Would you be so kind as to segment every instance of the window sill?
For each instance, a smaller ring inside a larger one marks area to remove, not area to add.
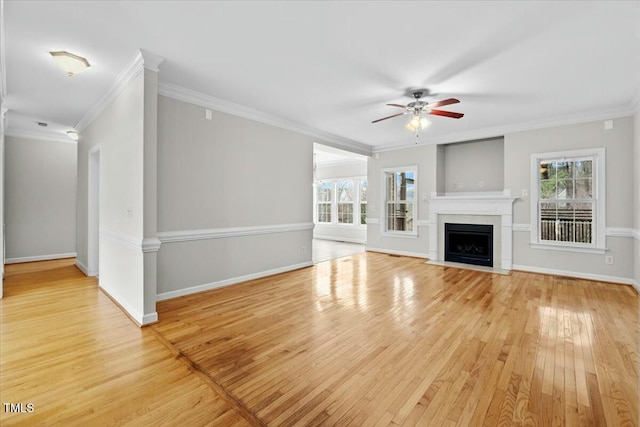
[[[569,252],[580,253],[604,254],[607,250],[606,248],[592,247],[568,246],[562,245],[547,244],[535,243],[530,243],[530,247],[536,249],[548,250]]]

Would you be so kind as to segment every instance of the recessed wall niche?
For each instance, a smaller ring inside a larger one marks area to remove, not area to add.
[[[437,176],[436,188],[439,195],[458,193],[481,192],[501,192],[504,188],[504,137],[495,138],[448,144],[438,146],[437,155]]]

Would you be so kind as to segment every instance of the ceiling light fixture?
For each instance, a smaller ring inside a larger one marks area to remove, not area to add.
[[[78,141],[78,132],[74,130],[70,130],[66,132],[69,137],[75,141]]]
[[[49,51],[51,55],[56,62],[70,77],[77,73],[85,70],[90,67],[89,61],[83,57],[64,51]]]

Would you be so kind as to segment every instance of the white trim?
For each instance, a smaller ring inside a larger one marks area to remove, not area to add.
[[[367,216],[366,220],[367,224],[380,224],[380,222],[379,218],[368,218]]]
[[[418,227],[429,227],[431,224],[432,223],[428,220],[417,220],[416,223]]]
[[[141,247],[143,253],[156,252],[160,251],[159,250],[161,245],[161,241],[157,238],[153,237],[155,238],[145,238],[142,240]]]
[[[246,275],[222,280],[220,281],[208,283],[178,290],[161,293],[156,295],[156,301],[160,301],[201,292],[232,285],[247,281],[261,278],[312,266],[314,265],[311,261],[302,263],[286,266]]]
[[[338,166],[349,165],[360,165],[362,164],[367,165],[367,159],[360,160],[360,159],[349,158],[347,159],[342,159],[324,162],[316,162],[317,168],[325,168]]]
[[[639,294],[640,292],[640,282],[639,282],[635,280],[634,280],[632,284],[632,285],[636,290]]]
[[[155,72],[159,72],[159,66],[165,59],[164,57],[160,56],[143,49],[138,49],[143,62],[143,67],[148,70]]]
[[[530,224],[517,224],[515,223],[511,225],[514,232],[530,232],[531,230]]]
[[[324,143],[331,143],[338,148],[343,149],[367,156],[371,156],[371,146],[322,131],[308,126],[293,122],[287,120],[258,110],[185,88],[169,83],[161,81],[158,85],[158,94],[164,96],[177,100],[208,108],[225,113],[230,114],[291,131],[306,135],[320,140]]]
[[[606,241],[606,148],[591,148],[585,149],[531,154],[530,161],[530,213],[531,223],[530,246],[540,249],[547,245],[552,249],[556,249],[562,245],[570,251],[581,252],[580,249],[585,249],[589,252],[604,253]],[[539,202],[539,186],[538,182],[539,174],[539,160],[559,160],[580,158],[593,156],[592,177],[595,183],[593,199],[595,227],[593,231],[594,242],[589,245],[574,246],[562,243],[556,244],[541,241],[539,234],[539,214],[538,210]]]
[[[77,258],[75,264],[78,269],[80,269],[86,276],[93,277],[94,277],[98,275],[97,271],[90,271],[87,266],[86,266],[78,259]]]
[[[635,229],[633,230],[632,231],[632,238],[633,236],[636,240],[640,240],[640,229]]]
[[[141,250],[142,246],[143,239],[124,234],[122,233],[104,229],[99,229],[99,238],[107,238],[118,242],[130,247],[130,248],[135,249]]]
[[[44,255],[23,257],[9,258],[5,259],[5,264],[10,264],[31,262],[40,261],[60,259],[71,258],[75,258],[77,255],[76,251],[72,253],[65,253]]]
[[[158,232],[157,236],[162,243],[169,243],[199,240],[215,239],[267,234],[290,232],[307,230],[311,230],[315,227],[313,223],[295,223],[293,224],[283,224],[221,228],[193,230],[169,231]]]
[[[143,326],[148,324],[157,322],[158,320],[158,316],[157,312],[154,311],[153,313],[148,313],[150,314],[143,315],[141,325]]]
[[[574,246],[567,244],[556,244],[548,243],[544,244],[534,243],[530,243],[530,247],[533,249],[544,250],[558,251],[578,253],[583,253],[602,254],[606,253],[607,249],[606,248],[594,247]]]
[[[615,283],[629,285],[634,285],[634,279],[614,276],[594,274],[589,273],[552,269],[544,268],[514,264],[512,269],[516,270],[535,273],[565,276],[583,279]]]
[[[621,237],[634,238],[634,233],[633,235],[634,230],[631,228],[608,227],[607,227],[605,229],[605,235],[609,237]]]
[[[7,129],[5,132],[5,136],[10,136],[10,137],[34,140],[42,140],[58,142],[63,143],[73,144],[77,144],[77,142],[70,138],[67,134],[63,134],[52,131],[25,130],[23,129]]]
[[[316,235],[312,238],[317,239],[342,242],[344,242],[362,244],[366,244],[366,239],[362,239],[346,237],[333,236],[325,235]]]
[[[117,306],[126,312],[126,314],[132,318],[136,322],[140,325],[144,324],[144,316],[132,307],[112,288],[101,278],[99,282],[99,288],[104,292],[115,302]]]
[[[377,248],[366,246],[364,251],[381,253],[393,255],[398,255],[412,257],[425,259],[429,259],[428,255],[423,253],[419,253],[406,251],[400,251],[383,248]]]
[[[133,61],[121,71],[114,81],[111,87],[104,96],[89,109],[85,114],[74,126],[78,133],[82,132],[89,124],[95,120],[108,105],[123,92],[126,87],[133,81],[144,68],[144,58],[139,51]]]
[[[479,129],[463,132],[451,133],[438,137],[429,137],[428,142],[397,145],[390,144],[377,146],[373,149],[373,154],[384,152],[429,145],[454,143],[463,141],[467,141],[500,137],[509,134],[553,127],[585,123],[589,122],[627,117],[634,114],[634,108],[630,106],[626,106],[621,108],[617,108],[603,112],[574,115],[558,116],[553,120],[540,120],[490,128]]]

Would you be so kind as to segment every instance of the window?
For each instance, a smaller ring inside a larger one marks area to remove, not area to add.
[[[342,178],[328,181],[322,181],[316,185],[316,220],[318,224],[328,224],[337,225],[358,226],[366,224],[366,201],[362,201],[363,194],[366,200],[366,178]],[[360,217],[357,216],[358,205],[360,208]]]
[[[604,198],[604,149],[596,149],[556,153],[537,154],[532,156],[532,220],[532,231],[531,240],[532,244],[569,248],[604,250],[604,236],[605,213]]]
[[[404,233],[417,235],[417,229],[414,222],[417,207],[415,202],[416,186],[416,171],[412,168],[408,168],[404,170],[388,170],[384,171],[385,194],[385,231],[392,233]]]
[[[332,214],[333,188],[333,182],[320,182],[317,187],[317,219],[318,223],[332,223]]]
[[[337,222],[341,224],[353,224],[354,200],[354,184],[353,180],[341,180],[336,182],[337,192]]]
[[[360,211],[360,225],[366,225],[366,218],[367,196],[367,180],[361,180],[359,189]]]

